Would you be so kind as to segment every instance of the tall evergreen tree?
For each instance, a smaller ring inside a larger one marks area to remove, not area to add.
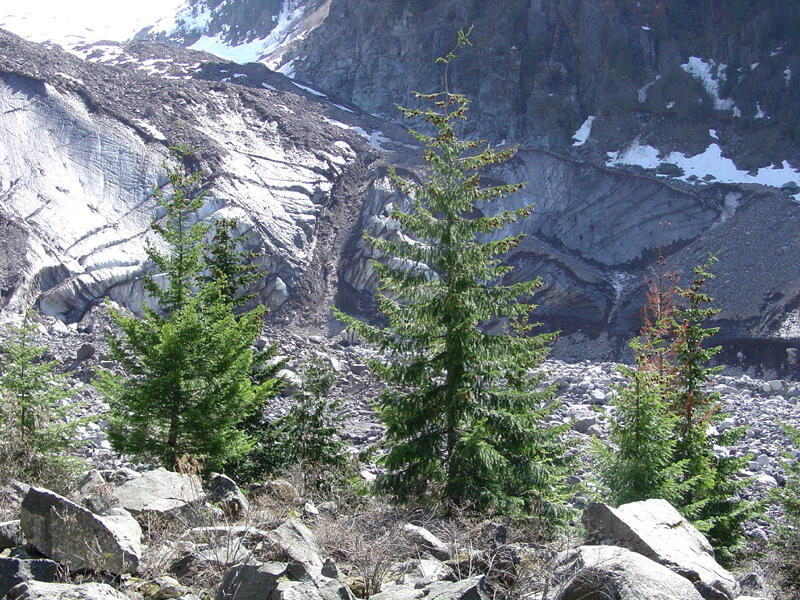
[[[671,319],[675,374],[671,392],[672,411],[677,415],[675,461],[685,461],[684,488],[681,509],[709,538],[721,560],[729,561],[734,551],[742,545],[744,537],[742,524],[760,510],[760,506],[741,499],[740,492],[751,482],[739,476],[750,457],[720,452],[714,448],[730,446],[745,435],[746,427],[733,428],[721,433],[710,433],[712,426],[722,420],[720,394],[707,390],[713,375],[723,367],[708,367],[708,362],[720,352],[720,346],[708,346],[707,341],[719,328],[704,327],[704,322],[719,311],[709,306],[714,300],[703,291],[704,284],[713,276],[708,270],[717,259],[711,255],[705,264],[695,267],[693,279],[688,288],[677,287],[677,294],[683,302],[677,306]]]
[[[111,406],[110,441],[116,450],[148,459],[156,458],[172,469],[184,454],[205,459],[208,468],[220,469],[226,461],[244,455],[252,445],[250,438],[240,428],[242,421],[261,407],[275,386],[268,382],[256,384],[252,381],[253,345],[262,327],[264,308],[258,308],[237,317],[226,291],[227,282],[221,279],[202,281],[200,277],[205,268],[203,239],[208,227],[197,221],[196,212],[203,204],[203,193],[198,189],[202,173],[188,174],[181,163],[174,167],[165,166],[169,180],[169,192],[156,188],[154,195],[165,213],[162,222],[154,219],[152,228],[166,244],[168,250],[162,254],[152,243],[147,246],[147,254],[161,273],[160,277],[148,275],[145,280],[146,290],[157,300],[160,310],[143,307],[144,319],[127,317],[112,308],[111,315],[122,335],[109,337],[112,356],[122,368],[124,377],[101,372],[97,383]],[[176,158],[186,159],[185,151],[179,151]]]
[[[481,211],[491,212],[492,202],[522,188],[521,184],[482,187],[479,175],[489,166],[508,160],[515,151],[483,147],[483,142],[458,139],[454,127],[467,116],[468,99],[448,89],[448,67],[455,58],[455,50],[437,61],[444,63],[444,92],[412,95],[433,104],[428,110],[400,108],[407,118],[422,117],[434,133],[411,132],[425,147],[423,155],[429,173],[423,184],[416,184],[389,171],[395,186],[414,201],[410,212],[395,210],[391,217],[399,222],[401,235],[391,241],[365,235],[366,241],[389,258],[374,264],[381,279],[380,309],[390,324],[385,328],[373,327],[336,311],[338,318],[384,351],[385,358],[371,364],[377,375],[391,384],[377,402],[377,412],[386,426],[387,453],[382,460],[388,471],[380,483],[402,500],[436,497],[450,505],[532,510],[550,518],[558,518],[566,491],[563,482],[567,469],[561,437],[565,427],[549,427],[543,422],[554,408],[552,389],[538,389],[542,377],[531,372],[543,361],[556,334],[531,335],[529,316],[534,307],[526,302],[542,280],[506,283],[512,267],[501,265],[501,257],[520,243],[520,235],[502,235],[503,228],[530,215],[531,206],[480,216]],[[468,44],[468,34],[459,31],[456,49]],[[496,323],[503,333],[490,333],[489,322]],[[489,234],[496,234],[490,242],[479,239]]]

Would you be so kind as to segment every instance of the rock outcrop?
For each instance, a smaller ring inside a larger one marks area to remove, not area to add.
[[[613,598],[619,600],[701,600],[701,596],[689,581],[665,567],[639,554],[617,546],[597,545],[580,547],[563,552],[556,560],[556,571],[549,586],[548,598],[552,600],[580,600],[590,598]]]
[[[119,574],[136,572],[141,556],[141,528],[134,518],[124,510],[108,516],[98,516],[63,497],[48,490],[31,487],[22,503],[20,518],[22,530],[26,538],[39,552],[74,571],[91,570]]]
[[[667,567],[691,581],[706,600],[732,600],[738,595],[739,586],[735,577],[716,562],[712,548],[704,536],[667,502],[659,498],[625,504],[616,509],[601,503],[591,503],[584,512],[582,518],[590,543],[611,544],[629,549]]]

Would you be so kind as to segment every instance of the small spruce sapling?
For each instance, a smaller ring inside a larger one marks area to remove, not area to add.
[[[17,477],[24,476],[36,481],[46,480],[58,486],[67,485],[69,477],[79,469],[80,460],[66,456],[64,452],[78,446],[75,429],[88,420],[74,418],[73,412],[80,404],[74,401],[67,403],[75,394],[66,375],[57,372],[58,362],[46,358],[47,349],[34,343],[34,334],[37,328],[28,311],[19,327],[7,326],[8,335],[0,359],[0,391],[3,395],[3,410],[0,416],[0,424],[6,431],[0,454],[4,468],[18,471],[9,475]]]
[[[616,412],[611,424],[610,445],[596,438],[592,439],[592,450],[599,467],[599,476],[606,498],[616,505],[652,498],[663,498],[674,504],[680,503],[684,490],[683,475],[687,461],[674,461],[676,416],[670,411],[668,398],[674,375],[671,347],[668,342],[677,274],[673,271],[667,271],[661,246],[655,264],[645,276],[646,302],[642,312],[643,321],[639,337],[630,342],[635,361],[635,367],[620,366],[628,384],[616,388]]]
[[[662,498],[674,504],[679,503],[682,498],[683,488],[681,484],[686,461],[674,461],[675,443],[674,430],[677,419],[668,409],[668,404],[665,399],[667,386],[663,376],[651,364],[640,340],[634,339],[630,345],[636,360],[635,368],[623,366],[619,367],[628,383],[616,389],[616,412],[611,424],[610,445],[596,438],[592,439],[592,451],[598,464],[600,480],[609,501],[616,505],[653,498]]]
[[[203,458],[209,470],[220,470],[226,462],[246,454],[252,446],[252,440],[241,428],[242,421],[260,409],[274,389],[270,383],[253,383],[253,345],[262,328],[264,309],[258,308],[237,316],[221,279],[203,281],[206,225],[198,221],[196,212],[203,206],[204,193],[200,190],[201,172],[188,173],[182,162],[173,167],[165,165],[169,181],[169,193],[157,187],[154,194],[165,214],[162,220],[153,220],[151,229],[159,235],[168,251],[162,252],[150,242],[146,249],[164,283],[149,274],[145,279],[146,290],[158,303],[159,311],[144,305],[142,319],[127,316],[111,308],[110,315],[122,333],[109,337],[112,358],[122,367],[123,377],[101,370],[96,384],[108,401],[111,409],[109,440],[118,452],[130,453],[140,459],[158,459],[169,468],[176,468],[181,457]],[[189,160],[186,149],[176,149],[176,160]]]

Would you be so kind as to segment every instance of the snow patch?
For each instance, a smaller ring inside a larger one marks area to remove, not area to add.
[[[656,75],[655,79],[638,90],[637,94],[639,103],[644,103],[647,98],[647,92],[649,88],[662,78],[660,74]]]
[[[792,74],[791,68],[788,65],[784,71],[784,75],[785,85],[788,86],[790,82]]]
[[[712,139],[719,140],[719,138],[715,129],[709,129],[709,135]]]
[[[755,119],[762,119],[766,117],[766,115],[760,106],[759,102],[756,103],[756,108]]]
[[[779,188],[790,182],[800,185],[800,171],[784,160],[779,168],[773,165],[758,169],[755,174],[737,168],[732,160],[723,156],[721,147],[716,143],[711,143],[704,152],[692,156],[676,151],[659,160],[659,150],[649,145],[642,145],[637,137],[630,147],[622,151],[607,153],[606,167],[614,167],[620,165],[637,165],[647,169],[655,169],[663,163],[675,164],[683,170],[684,175],[676,178],[688,182],[701,182],[710,177],[720,182],[727,183],[760,184]],[[800,201],[800,193],[794,196],[795,200]]]
[[[388,151],[381,144],[392,141],[381,131],[379,129],[369,133],[362,128],[357,126],[352,126],[329,118],[324,119],[330,124],[340,128],[350,130],[366,139],[369,145],[375,149],[381,151]]]
[[[681,68],[695,78],[701,81],[706,91],[713,100],[716,110],[731,111],[737,117],[741,117],[741,112],[730,98],[724,99],[720,98],[719,93],[719,81],[726,81],[726,71],[727,65],[723,63],[716,64],[714,60],[704,61],[702,58],[691,56],[687,63],[682,64]]]
[[[659,153],[658,149],[648,145],[641,145],[638,136],[626,150],[613,153],[607,153],[608,158],[606,162],[606,167],[614,167],[620,165],[637,165],[647,169],[654,169],[658,167],[661,162],[658,157]]]
[[[187,30],[201,32],[201,36],[190,48],[196,50],[202,50],[241,64],[260,61],[276,50],[290,38],[300,39],[305,35],[296,33],[306,14],[306,4],[299,0],[284,0],[282,7],[274,27],[266,37],[260,38],[241,44],[233,44],[228,40],[227,32],[221,32],[211,36],[206,34],[209,17],[205,12],[197,17],[195,22],[184,24]],[[176,19],[176,25],[167,32],[172,33],[178,29],[180,22]],[[276,64],[267,62],[267,66],[274,68]]]
[[[297,87],[312,94],[320,97],[327,98],[327,95],[316,90],[312,88],[298,83],[293,81],[292,83]]]
[[[576,147],[584,145],[591,133],[592,126],[595,116],[590,114],[574,134],[571,139],[575,140],[573,144]]]
[[[155,139],[161,141],[166,141],[166,136],[162,132],[152,125],[142,120],[138,120],[134,122],[149,134]]]

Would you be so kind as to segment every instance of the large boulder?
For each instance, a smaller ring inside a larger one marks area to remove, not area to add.
[[[25,539],[21,529],[19,520],[13,520],[1,523],[0,524],[0,550],[17,547],[22,545],[25,543]]]
[[[113,515],[99,516],[61,496],[45,489],[31,487],[22,502],[20,516],[21,527],[26,539],[41,553],[75,571],[88,569],[116,574],[136,572],[141,554],[141,527],[130,514],[120,509]]]
[[[201,481],[197,476],[169,471],[162,467],[144,473],[140,476],[129,480],[114,489],[113,493],[125,509],[136,515],[147,513],[158,515],[171,515],[182,514],[186,511],[198,506],[203,502],[204,494]]]
[[[601,503],[591,503],[583,513],[582,521],[586,529],[589,543],[621,546],[655,561],[691,581],[706,600],[731,600],[738,595],[739,587],[735,577],[716,562],[712,547],[704,536],[678,513],[674,507],[661,498],[624,504],[617,509]]]
[[[294,521],[287,521],[274,530],[270,532],[269,541],[280,560],[285,560],[301,567],[313,576],[321,574],[322,564],[321,551],[316,537],[310,529],[300,522]]]
[[[9,600],[129,600],[127,596],[116,590],[107,584],[99,583],[87,583],[76,585],[61,583],[54,583],[35,581],[28,581],[15,586],[8,594]]]
[[[208,495],[206,500],[210,503],[218,505],[227,515],[234,518],[238,518],[244,516],[249,509],[249,502],[242,492],[233,480],[226,476],[221,474],[213,474],[209,483]]]
[[[309,577],[304,575],[300,577],[289,563],[272,562],[263,564],[249,564],[239,565],[227,571],[216,593],[216,600],[263,600],[267,597],[271,600],[354,600],[354,597],[347,587],[334,579],[321,576]]]
[[[611,598],[618,600],[703,600],[691,582],[663,566],[639,554],[621,547],[620,546],[583,546],[563,552],[556,558],[554,575],[548,586],[547,600],[603,600]]]
[[[49,582],[55,581],[62,573],[60,566],[55,562],[47,559],[38,559],[30,560],[6,557],[0,557],[0,598],[4,597],[13,587],[23,582],[33,580]]]

